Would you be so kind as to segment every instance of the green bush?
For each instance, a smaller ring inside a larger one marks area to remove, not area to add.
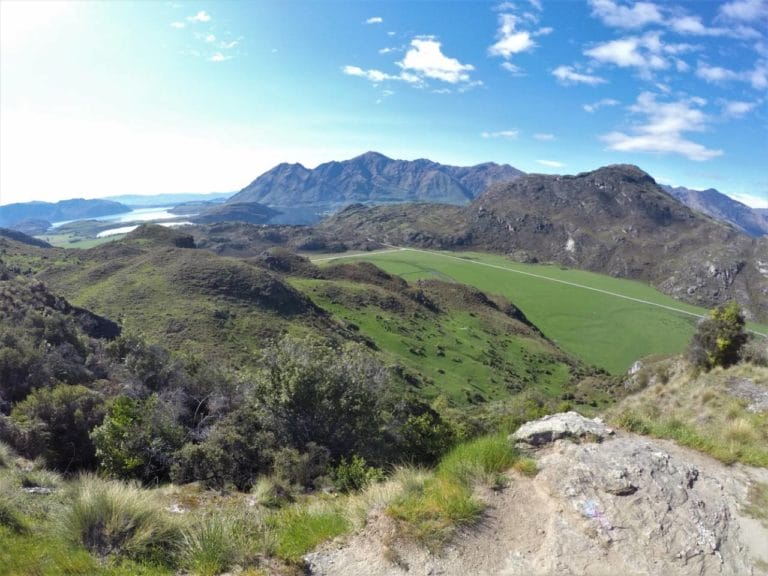
[[[102,557],[113,555],[167,563],[174,559],[179,550],[183,536],[181,528],[162,508],[149,492],[141,489],[138,485],[117,481],[107,481],[91,475],[84,475],[79,480],[68,509],[63,519],[63,533],[69,535],[93,553]]]
[[[258,476],[270,473],[273,461],[273,453],[276,442],[273,434],[265,428],[263,415],[257,407],[247,405],[239,408],[217,423],[211,431],[209,436],[200,444],[187,444],[175,454],[175,462],[171,470],[171,478],[176,483],[200,481],[207,487],[221,489],[231,485],[241,490],[248,490],[252,485]]]
[[[102,422],[105,410],[102,395],[79,385],[60,385],[53,388],[45,388],[37,389],[15,407],[11,414],[11,419],[18,429],[18,449],[25,456],[29,458],[43,457],[47,465],[59,471],[68,472],[95,468],[96,464],[95,448],[90,436],[91,430]]]
[[[116,398],[112,403],[102,425],[94,429],[91,434],[100,468],[109,475],[124,479],[138,479],[146,483],[162,481],[168,479],[174,453],[181,447],[184,437],[182,428],[175,423],[172,409],[160,401],[157,395],[153,395],[145,400],[134,399],[123,396]]]
[[[378,482],[383,480],[385,476],[383,470],[379,468],[368,466],[364,458],[357,455],[353,455],[348,463],[343,456],[333,473],[334,486],[341,492],[349,492],[361,490],[372,483]]]
[[[708,370],[717,366],[728,367],[738,362],[741,349],[748,340],[748,336],[745,330],[745,319],[737,303],[732,302],[726,305],[722,305],[712,310],[709,317],[700,321],[688,347],[688,357],[692,364],[700,368]]]

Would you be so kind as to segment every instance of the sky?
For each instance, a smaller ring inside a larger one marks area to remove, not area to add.
[[[327,161],[348,159],[371,150],[402,159],[426,158],[448,164],[507,163],[526,172],[572,174],[615,163],[636,164],[662,183],[698,189],[714,188],[755,207],[768,207],[768,0],[634,2],[617,0],[416,1],[258,0],[247,2],[0,0],[0,203],[130,194],[238,191],[275,164],[299,162],[310,168]]]

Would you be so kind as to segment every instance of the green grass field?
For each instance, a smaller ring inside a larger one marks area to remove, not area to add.
[[[290,283],[308,295],[320,306],[373,341],[391,362],[401,364],[426,377],[425,384],[419,392],[421,396],[431,399],[443,394],[458,406],[504,399],[532,386],[548,397],[557,398],[565,391],[579,367],[538,335],[521,333],[521,325],[497,311],[478,309],[462,309],[458,306],[442,308],[441,312],[426,316],[406,298],[397,301],[396,311],[366,301],[366,297],[378,294],[379,302],[395,297],[392,293],[374,286],[346,282],[293,278]]]
[[[549,265],[534,265],[515,263],[500,255],[427,251],[406,249],[342,256],[345,260],[364,260],[372,262],[388,272],[399,275],[409,281],[425,278],[435,278],[468,284],[489,293],[502,294],[523,311],[530,320],[563,349],[586,361],[614,373],[621,373],[627,370],[635,360],[651,354],[673,354],[683,350],[694,331],[698,315],[706,314],[707,310],[680,302],[643,283]],[[338,261],[339,256],[314,257],[318,264]],[[768,326],[750,324],[751,329],[768,335]]]

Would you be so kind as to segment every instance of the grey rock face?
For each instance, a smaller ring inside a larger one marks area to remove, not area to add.
[[[588,419],[575,412],[570,412],[551,415],[535,421],[529,422],[520,427],[511,437],[513,441],[534,446],[539,446],[550,443],[563,438],[588,438],[593,440],[600,441],[613,434],[613,430],[609,428],[598,419]]]

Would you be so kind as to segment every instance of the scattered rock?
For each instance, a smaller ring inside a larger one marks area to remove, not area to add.
[[[745,378],[733,378],[727,384],[727,389],[730,394],[738,398],[745,400],[749,403],[746,410],[755,413],[768,412],[768,387],[756,384],[753,380]]]
[[[560,439],[567,438],[581,439],[586,438],[600,442],[607,437],[615,433],[599,419],[587,419],[574,411],[546,416],[541,419],[524,424],[511,436],[511,440],[536,447],[548,444]]]

